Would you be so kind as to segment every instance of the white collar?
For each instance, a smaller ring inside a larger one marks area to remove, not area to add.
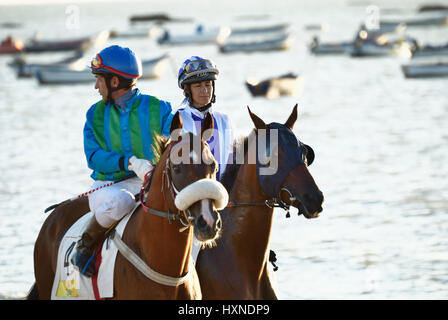
[[[202,118],[200,119],[204,119],[208,112],[213,113],[213,108],[212,106],[205,111],[202,112],[197,109],[189,104],[188,100],[185,99],[183,103],[182,103],[185,109],[186,110],[190,112],[196,116]]]

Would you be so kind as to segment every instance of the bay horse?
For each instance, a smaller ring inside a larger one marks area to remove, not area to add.
[[[295,207],[307,218],[316,218],[322,210],[323,196],[307,168],[315,158],[313,149],[297,140],[292,130],[297,118],[297,104],[285,124],[273,123],[267,124],[247,108],[255,127],[254,131],[239,146],[235,154],[244,153],[244,163],[229,164],[221,180],[229,193],[229,206],[221,212],[223,223],[222,235],[214,248],[201,251],[197,259],[196,268],[200,280],[203,299],[277,299],[268,270],[269,245],[274,207],[279,206],[289,210],[290,205]],[[263,156],[272,162],[276,156],[278,169],[274,174],[261,176],[262,162]],[[258,138],[264,129],[267,135],[278,132],[278,142],[266,147],[266,154],[261,148],[264,140]],[[256,163],[250,161],[250,150],[257,151]]]
[[[207,117],[203,123],[201,137],[194,136],[190,133],[181,134],[182,120],[177,112],[172,121],[170,139],[161,139],[160,157],[152,175],[152,179],[144,206],[138,207],[129,220],[123,233],[122,241],[132,250],[153,270],[165,276],[179,279],[190,272],[188,280],[179,285],[164,285],[149,279],[142,273],[121,254],[117,254],[114,272],[114,299],[201,299],[201,292],[195,268],[191,268],[190,262],[193,234],[202,241],[211,241],[217,237],[221,226],[219,213],[215,207],[227,205],[228,195],[224,187],[216,180],[217,164],[206,142],[206,132],[213,128],[213,117]],[[79,218],[89,211],[87,197],[72,201],[68,201],[56,207],[43,224],[35,244],[34,257],[34,265],[36,281],[28,296],[29,299],[50,299],[56,268],[58,248],[62,238],[71,225]],[[193,189],[196,198],[190,199],[192,187],[200,181],[207,188],[208,196],[199,197],[202,191]],[[205,159],[193,164],[172,161],[177,155]],[[193,149],[193,139],[204,137],[200,142],[200,149]],[[224,190],[222,194],[210,196],[212,188]],[[189,196],[185,196],[184,190],[190,190]],[[182,209],[179,209],[179,201],[183,201]],[[149,214],[156,212],[160,215]]]

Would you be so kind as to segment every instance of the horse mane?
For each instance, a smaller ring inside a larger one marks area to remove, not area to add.
[[[153,143],[152,148],[154,156],[154,163],[152,164],[156,165],[159,160],[168,147],[171,141],[170,137],[166,137],[162,135],[157,134],[153,139]]]
[[[248,142],[250,134],[247,136],[241,136],[237,138],[234,142],[232,147],[233,153],[233,157],[231,162],[227,163],[225,171],[221,177],[220,181],[224,186],[229,194],[233,187],[239,170],[242,164],[240,163],[236,163],[236,155],[243,153],[245,158],[248,151]],[[251,133],[256,131],[254,129]]]

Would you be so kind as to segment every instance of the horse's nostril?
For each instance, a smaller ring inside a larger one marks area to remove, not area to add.
[[[204,228],[207,224],[203,217],[201,215],[197,220],[197,226],[200,228]]]

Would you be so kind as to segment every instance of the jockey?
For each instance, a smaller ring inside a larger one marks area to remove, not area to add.
[[[140,59],[129,49],[114,44],[100,51],[92,61],[90,67],[96,78],[95,87],[103,99],[92,105],[87,112],[84,130],[84,150],[89,168],[93,170],[91,176],[94,181],[91,189],[96,189],[114,181],[123,180],[108,187],[99,189],[88,195],[90,209],[93,215],[76,247],[76,251],[71,261],[79,270],[81,274],[91,277],[94,272],[94,250],[96,246],[104,237],[104,233],[116,222],[131,211],[135,205],[134,195],[138,193],[146,174],[153,169],[153,163],[157,162],[152,147],[155,142],[155,135],[162,135],[169,136],[172,117],[172,108],[170,103],[149,95],[142,94],[136,86],[137,78],[142,77],[142,67]]]
[[[232,148],[234,137],[234,129],[229,117],[225,114],[213,110],[212,105],[216,100],[215,91],[215,81],[220,73],[212,61],[197,56],[193,56],[183,62],[178,74],[178,87],[183,90],[185,98],[179,108],[179,112],[183,122],[183,130],[196,134],[200,133],[202,122],[206,117],[207,113],[211,114],[214,120],[214,132],[212,137],[207,141],[213,154],[219,165],[219,169],[217,173],[217,180],[220,180],[232,153]]]

